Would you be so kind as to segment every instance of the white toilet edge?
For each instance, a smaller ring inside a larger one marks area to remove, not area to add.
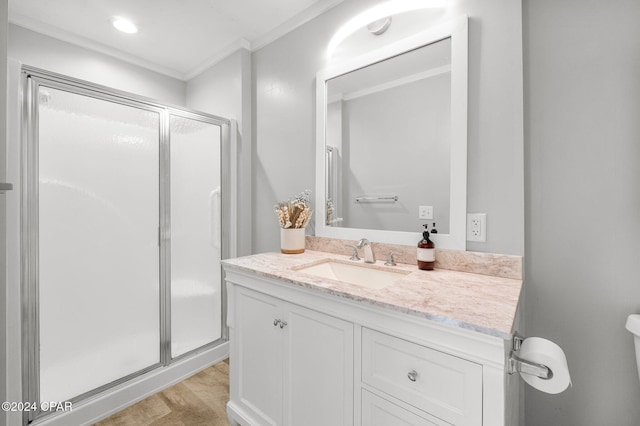
[[[628,316],[626,323],[626,329],[635,335],[640,337],[640,314],[633,314]]]

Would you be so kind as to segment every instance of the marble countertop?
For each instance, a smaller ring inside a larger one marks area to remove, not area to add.
[[[302,266],[321,262],[327,259],[334,259],[350,262],[346,255],[306,250],[304,253],[295,255],[272,252],[224,260],[223,264],[226,270],[247,271],[324,293],[370,304],[384,308],[510,340],[523,282],[522,280],[441,269],[426,271],[419,270],[415,265],[399,264],[392,267],[384,266],[384,261],[378,260],[375,265],[369,265],[377,269],[409,272],[392,284],[382,289],[372,289],[340,281],[319,277],[296,270]]]

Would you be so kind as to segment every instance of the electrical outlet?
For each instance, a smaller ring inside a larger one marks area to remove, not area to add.
[[[486,242],[486,213],[471,213],[467,215],[467,241]]]
[[[432,220],[433,218],[433,206],[419,206],[419,219]]]

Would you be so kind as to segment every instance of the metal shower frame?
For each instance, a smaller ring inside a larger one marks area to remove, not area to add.
[[[221,338],[174,358],[171,355],[171,261],[170,245],[171,241],[170,146],[170,116],[177,116],[220,126],[221,133],[221,259],[234,255],[229,248],[236,245],[232,243],[232,204],[231,183],[232,177],[230,172],[232,153],[231,120],[181,107],[168,105],[154,100],[33,67],[23,65],[21,72],[21,198],[20,202],[21,284],[22,387],[23,401],[34,403],[39,408],[35,411],[24,411],[23,416],[24,425],[50,414],[40,410],[40,364],[38,347],[40,339],[39,320],[39,266],[38,158],[38,95],[40,86],[48,87],[157,113],[159,117],[159,278],[159,294],[160,362],[70,399],[72,403],[81,401],[161,367],[169,366],[175,361],[229,341],[226,321],[226,287],[221,279]]]

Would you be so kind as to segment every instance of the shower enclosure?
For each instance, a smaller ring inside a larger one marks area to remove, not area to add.
[[[77,402],[226,341],[224,302],[220,260],[228,256],[229,211],[228,206],[229,120],[161,104],[33,68],[22,67],[23,100],[21,224],[23,401]],[[40,409],[23,414],[26,423],[50,413]]]

